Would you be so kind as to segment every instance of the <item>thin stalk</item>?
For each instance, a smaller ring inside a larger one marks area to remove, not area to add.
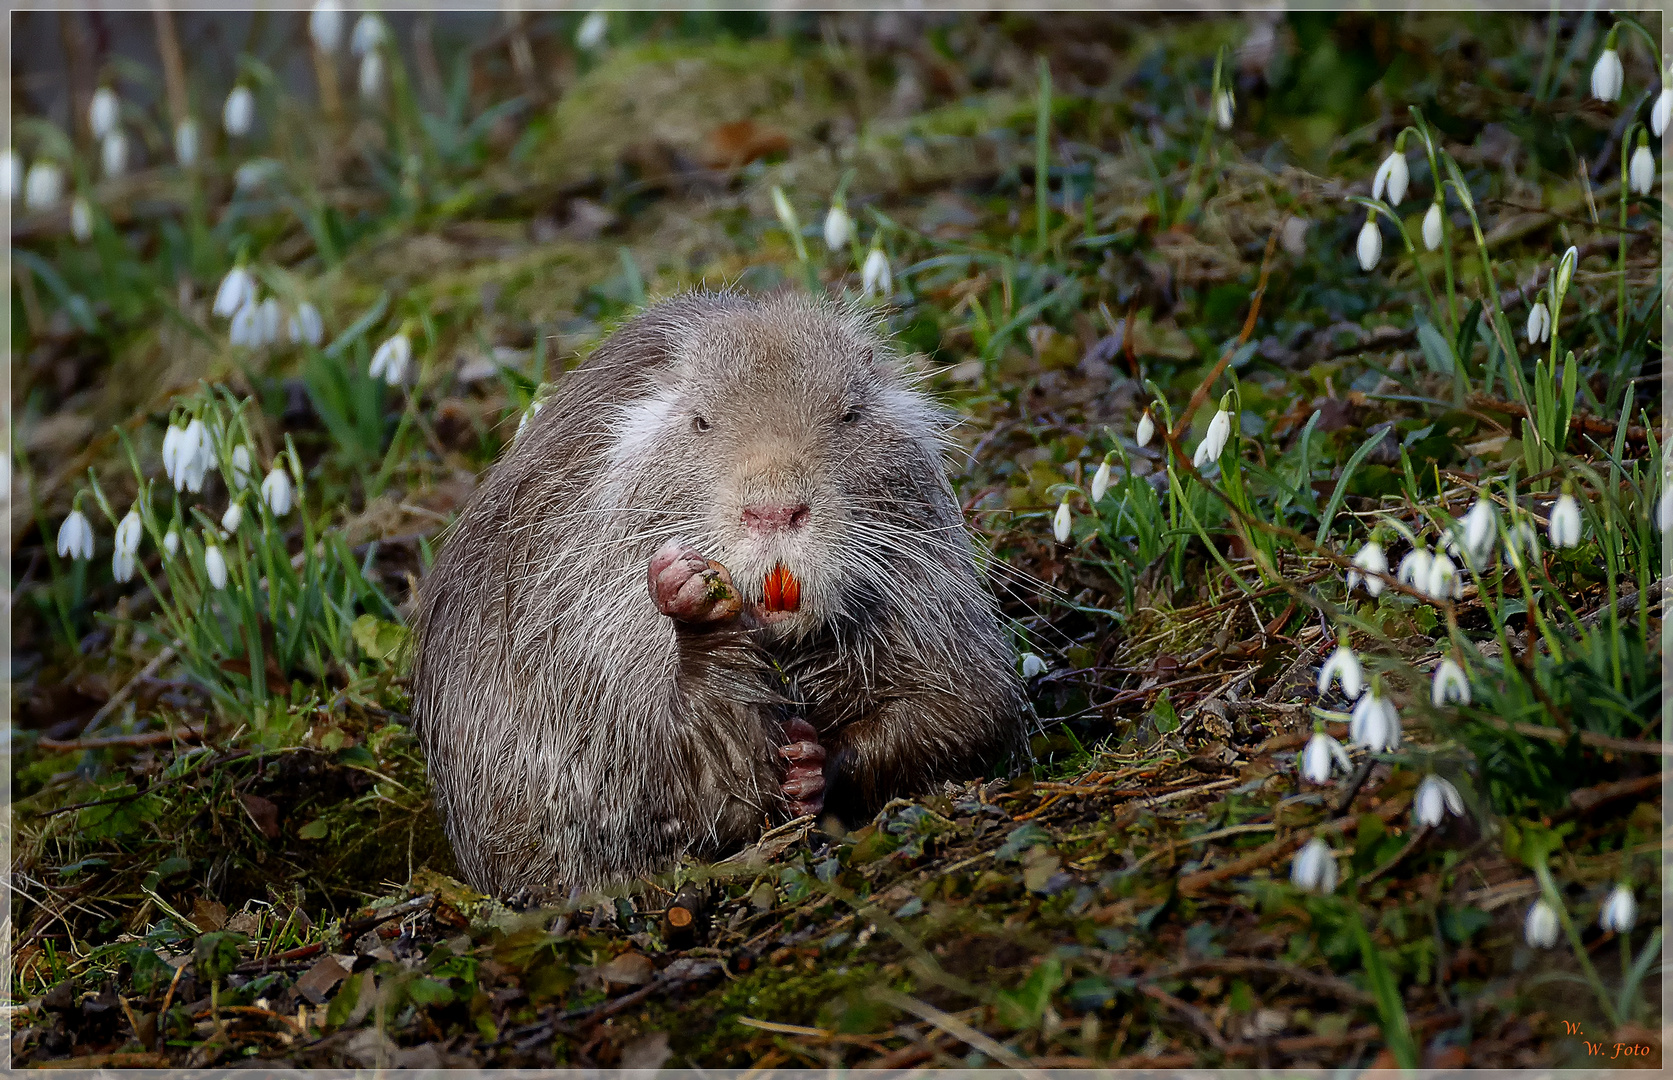
[[[1626,270],[1628,206],[1631,195],[1628,179],[1633,136],[1639,126],[1635,124],[1629,127],[1621,142],[1620,194],[1619,207],[1619,234],[1617,260],[1617,309],[1616,318],[1617,358],[1624,354],[1625,345],[1624,336],[1626,309]]]

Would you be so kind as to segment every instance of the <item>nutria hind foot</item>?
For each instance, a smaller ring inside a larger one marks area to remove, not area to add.
[[[654,554],[649,564],[648,581],[650,594],[662,614],[686,623],[712,623],[732,618],[740,612],[742,604],[728,572],[721,563],[708,559],[693,547],[678,540],[671,540]]]
[[[823,769],[826,755],[824,747],[819,744],[816,730],[805,720],[798,718],[786,722],[783,726],[786,743],[779,748],[779,753],[788,762],[783,787],[788,811],[792,817],[821,813],[824,803],[825,781]]]

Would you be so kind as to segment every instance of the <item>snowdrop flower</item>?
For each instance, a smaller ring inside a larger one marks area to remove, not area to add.
[[[265,345],[278,342],[284,321],[284,314],[277,300],[269,296],[260,305],[257,311],[260,344]]]
[[[1369,272],[1378,264],[1382,250],[1382,238],[1373,213],[1368,217],[1359,234],[1357,242],[1357,256],[1363,270]]]
[[[1066,497],[1060,504],[1054,516],[1053,526],[1054,536],[1059,543],[1067,543],[1070,538],[1072,521],[1070,506]]]
[[[1449,812],[1455,816],[1462,816],[1464,811],[1463,802],[1454,784],[1432,773],[1421,782],[1413,803],[1413,816],[1417,825],[1432,827],[1441,824]]]
[[[132,580],[137,570],[137,554],[120,549],[114,549],[112,556],[112,576],[118,583],[126,583]]]
[[[180,466],[180,453],[184,443],[185,433],[184,427],[171,424],[166,431],[162,444],[162,460],[166,477],[173,484]]]
[[[1154,434],[1155,426],[1150,410],[1146,409],[1142,414],[1135,433],[1135,442],[1140,447],[1146,447]]]
[[[260,490],[262,499],[276,518],[285,516],[293,506],[294,494],[290,476],[277,460],[273,467],[262,482]]]
[[[248,485],[252,476],[252,459],[249,449],[246,445],[240,444],[233,449],[231,456],[233,486],[238,489],[242,489]]]
[[[1433,671],[1432,694],[1432,703],[1437,707],[1444,707],[1450,704],[1467,705],[1471,703],[1471,693],[1469,681],[1463,667],[1450,657],[1443,657],[1437,664]]]
[[[163,546],[168,556],[174,556],[178,551],[180,542],[180,538],[178,530],[171,526],[163,541]]]
[[[381,51],[373,50],[361,57],[358,75],[358,87],[361,98],[369,101],[376,99],[381,93],[383,82],[383,57]]]
[[[1378,688],[1374,687],[1359,699],[1350,717],[1350,739],[1354,744],[1366,747],[1373,752],[1395,749],[1401,744],[1401,725],[1398,713],[1391,701],[1381,696]]]
[[[173,142],[174,150],[178,164],[185,168],[189,168],[196,164],[198,157],[200,144],[199,129],[195,120],[188,118],[181,120],[174,129]]]
[[[1316,730],[1303,750],[1300,769],[1302,777],[1315,784],[1329,784],[1334,768],[1338,765],[1344,772],[1351,771],[1351,762],[1346,751],[1336,739],[1322,730]]]
[[[1548,533],[1551,545],[1556,548],[1570,548],[1578,545],[1581,539],[1582,523],[1580,508],[1573,496],[1565,491],[1555,501],[1549,513]]]
[[[862,268],[862,292],[864,297],[869,298],[875,294],[886,299],[893,294],[891,271],[887,257],[879,246],[873,246]]]
[[[1534,903],[1526,915],[1524,928],[1525,938],[1529,946],[1537,948],[1551,948],[1557,943],[1559,926],[1556,914],[1543,898]]]
[[[47,210],[53,208],[60,200],[63,188],[63,174],[59,166],[52,161],[40,160],[30,166],[26,175],[24,201],[29,210]]]
[[[1397,206],[1403,201],[1409,182],[1409,172],[1404,153],[1397,148],[1386,157],[1379,167],[1374,179],[1373,188],[1373,198],[1383,198],[1386,190],[1387,201],[1390,206]]]
[[[1401,583],[1419,591],[1426,591],[1432,558],[1427,548],[1415,547],[1399,562],[1396,576]]]
[[[1024,652],[1020,659],[1022,676],[1026,679],[1032,679],[1046,670],[1046,663],[1041,657],[1031,652]]]
[[[831,205],[824,223],[824,240],[827,247],[831,252],[838,252],[847,245],[852,235],[852,222],[844,207],[840,203]]]
[[[1214,117],[1216,125],[1222,130],[1229,130],[1233,127],[1235,108],[1235,96],[1231,90],[1221,90],[1216,94],[1214,102]]]
[[[85,516],[77,506],[71,511],[62,524],[57,537],[57,552],[60,557],[68,556],[74,559],[91,559],[94,553],[94,539],[91,525]]]
[[[212,310],[215,315],[223,317],[231,317],[241,309],[254,302],[256,290],[255,281],[251,274],[240,265],[229,271],[219,285]]]
[[[175,484],[177,491],[183,487],[195,494],[200,492],[204,477],[213,459],[207,428],[201,419],[194,418],[187,426],[181,438]]]
[[[222,528],[228,535],[236,533],[243,517],[243,509],[241,501],[236,500],[231,503],[221,519]]]
[[[1461,593],[1461,587],[1458,580],[1456,568],[1450,558],[1443,553],[1436,553],[1430,563],[1428,579],[1423,591],[1434,599],[1457,598]]]
[[[143,533],[143,525],[136,506],[132,507],[116,527],[113,540],[115,548],[119,551],[125,551],[131,554],[138,551]]]
[[[255,348],[261,345],[261,326],[260,305],[252,299],[238,310],[233,316],[229,330],[229,343],[235,346]]]
[[[1433,251],[1439,247],[1443,240],[1443,212],[1439,201],[1432,203],[1422,222],[1422,235],[1426,250]]]
[[[381,19],[375,13],[365,13],[357,20],[351,32],[350,51],[356,57],[362,56],[374,50],[385,41],[385,27]]]
[[[390,386],[400,385],[404,382],[411,355],[410,341],[404,333],[397,333],[384,341],[375,352],[369,367],[369,375],[374,378],[381,378]]]
[[[21,156],[13,149],[8,147],[0,157],[0,187],[7,202],[15,199],[20,189],[20,183],[25,171]]]
[[[1621,93],[1624,81],[1624,69],[1618,53],[1612,44],[1614,35],[1610,37],[1611,44],[1602,51],[1591,72],[1591,87],[1593,96],[1600,100],[1610,102],[1616,101]]]
[[[1624,934],[1631,930],[1636,920],[1636,902],[1631,888],[1623,882],[1616,885],[1607,898],[1600,912],[1599,925],[1604,930]]]
[[[1664,137],[1670,116],[1673,116],[1673,87],[1664,87],[1658,96],[1652,109],[1650,123],[1653,134],[1659,139]]]
[[[1578,258],[1578,247],[1572,246],[1564,252],[1559,261],[1553,286],[1555,291],[1558,296],[1565,294],[1569,287]]]
[[[1646,142],[1640,134],[1640,140],[1629,162],[1629,188],[1634,194],[1647,195],[1651,193],[1656,173],[1656,162]]]
[[[1539,556],[1539,546],[1537,532],[1527,520],[1518,520],[1507,529],[1505,540],[1506,556],[1513,566],[1520,568],[1524,566],[1524,559],[1537,560]]]
[[[1549,310],[1543,301],[1537,301],[1530,310],[1527,322],[1527,338],[1530,344],[1539,344],[1549,341],[1551,326],[1551,318]]]
[[[1319,837],[1315,837],[1297,853],[1292,865],[1291,880],[1293,885],[1305,891],[1327,894],[1333,892],[1336,886],[1338,871],[1334,854],[1326,841]]]
[[[104,175],[108,178],[118,178],[126,173],[128,160],[128,142],[125,134],[118,129],[105,136],[101,144],[101,162]]]
[[[1350,700],[1360,697],[1363,690],[1363,673],[1359,658],[1344,641],[1331,655],[1320,669],[1318,681],[1318,691],[1321,697],[1327,694],[1333,681],[1340,681],[1342,692]]]
[[[97,140],[102,140],[118,127],[120,103],[114,90],[108,86],[101,86],[94,92],[89,109],[89,120],[93,137]]]
[[[85,197],[77,196],[72,202],[70,210],[70,227],[72,235],[77,242],[85,243],[91,238],[93,231],[93,217],[91,205]]]
[[[223,108],[223,127],[229,135],[240,138],[248,135],[253,127],[255,116],[255,100],[253,92],[246,86],[240,85],[234,87],[226,99]]]
[[[607,29],[607,14],[602,11],[592,11],[582,20],[575,37],[576,46],[587,51],[595,50],[604,43]]]
[[[218,544],[211,542],[206,545],[204,555],[205,570],[210,586],[217,590],[225,588],[228,579],[226,562]]]
[[[320,51],[327,54],[334,54],[341,45],[344,21],[342,9],[334,0],[320,0],[314,4],[309,17],[309,33],[315,47]]]
[[[322,342],[324,333],[323,321],[318,310],[311,302],[303,301],[286,323],[289,343],[306,343],[316,347]]]
[[[1497,535],[1497,515],[1492,501],[1479,497],[1462,520],[1464,553],[1472,565],[1482,565],[1491,554]]]
[[[1380,543],[1373,539],[1367,542],[1354,557],[1353,563],[1357,570],[1350,570],[1347,575],[1347,585],[1350,592],[1363,580],[1367,592],[1373,597],[1378,596],[1385,586],[1384,581],[1377,575],[1386,574],[1389,568],[1386,555]]]
[[[1207,463],[1218,460],[1229,438],[1231,429],[1230,414],[1226,409],[1222,408],[1215,413],[1204,436],[1193,456],[1193,465],[1201,470]]]
[[[1111,463],[1107,454],[1095,472],[1091,485],[1090,495],[1094,504],[1102,500],[1108,490],[1111,480]]]

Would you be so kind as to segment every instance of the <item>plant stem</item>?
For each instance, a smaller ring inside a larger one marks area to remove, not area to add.
[[[1619,1016],[1584,946],[1577,928],[1574,924],[1559,894],[1545,858],[1541,857],[1535,861],[1533,868],[1540,885],[1544,898],[1556,913],[1568,939],[1577,961],[1597,997],[1600,1007],[1612,1028],[1619,1026]]]

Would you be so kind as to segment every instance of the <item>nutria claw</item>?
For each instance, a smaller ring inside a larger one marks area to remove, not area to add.
[[[823,809],[825,785],[823,769],[826,753],[824,747],[818,743],[816,730],[806,720],[795,719],[784,723],[784,732],[787,742],[779,748],[779,754],[788,761],[783,789],[787,802],[787,808],[792,817],[818,813]]]
[[[662,613],[681,622],[695,623],[715,622],[735,617],[741,609],[741,601],[726,569],[721,563],[706,558],[696,549],[678,540],[671,540],[655,553],[649,563],[648,582],[651,596]]]

